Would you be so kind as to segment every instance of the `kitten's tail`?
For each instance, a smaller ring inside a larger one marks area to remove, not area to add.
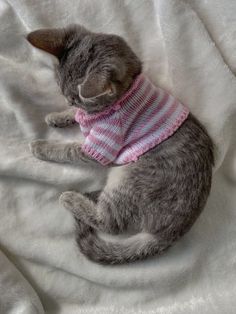
[[[87,256],[91,260],[104,264],[120,264],[130,262],[132,262],[143,259],[147,257],[162,253],[165,250],[170,246],[170,243],[160,243],[155,235],[147,233],[140,233],[123,240],[115,241],[107,241],[98,236],[97,232],[91,227],[79,224],[78,228],[77,237],[77,242],[79,247],[83,254]]]

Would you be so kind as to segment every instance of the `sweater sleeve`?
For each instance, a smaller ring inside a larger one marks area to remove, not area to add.
[[[85,141],[82,146],[82,151],[87,155],[94,159],[103,165],[107,165],[114,162],[123,146],[123,137],[121,124],[120,119],[118,115],[116,115],[99,122],[95,124],[88,135],[85,139]]]

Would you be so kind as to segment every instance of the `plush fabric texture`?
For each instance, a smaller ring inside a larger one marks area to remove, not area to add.
[[[122,98],[102,112],[91,114],[86,113],[83,109],[78,109],[75,116],[75,120],[80,124],[81,130],[85,137],[82,149],[85,153],[104,165],[112,163],[117,164],[128,164],[126,163],[137,161],[138,157],[162,142],[172,135],[181,125],[187,117],[189,112],[187,108],[171,95],[170,95],[162,89],[154,86],[145,75],[140,74],[136,79],[128,91],[124,94]]]
[[[117,313],[158,314],[234,314],[236,306],[236,274],[235,270],[236,252],[236,81],[235,0],[115,0],[47,0],[0,0],[0,17],[1,21],[0,40],[0,203],[0,313],[33,314],[39,313],[62,314],[94,313],[109,314]],[[30,46],[24,36],[29,32],[42,27],[62,27],[71,23],[81,23],[92,30],[119,34],[125,38],[143,62],[144,71],[154,84],[168,91],[189,107],[199,120],[203,123],[214,140],[216,160],[211,194],[205,209],[191,231],[163,256],[134,264],[111,267],[106,267],[90,262],[79,252],[74,240],[74,222],[69,212],[59,206],[58,199],[63,190],[76,190],[82,192],[99,190],[105,183],[107,171],[103,166],[89,167],[85,162],[75,166],[39,161],[31,155],[28,144],[31,140],[40,138],[64,141],[84,141],[78,126],[64,130],[48,128],[44,121],[44,116],[50,112],[63,110],[67,107],[55,81],[54,68],[55,58]]]

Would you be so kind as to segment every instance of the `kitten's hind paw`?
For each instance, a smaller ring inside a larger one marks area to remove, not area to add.
[[[73,191],[65,191],[67,192],[63,192],[59,198],[59,202],[62,206],[68,210],[73,212],[73,211],[75,207],[77,202],[76,201],[78,193]]]
[[[75,214],[79,211],[81,211],[86,210],[89,200],[83,195],[81,193],[73,191],[67,191],[62,193],[59,199],[60,204],[65,208]]]

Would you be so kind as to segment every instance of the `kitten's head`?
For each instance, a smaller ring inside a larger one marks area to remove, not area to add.
[[[82,108],[91,113],[100,111],[112,104],[121,97],[130,86],[134,79],[141,71],[141,62],[135,54],[123,39],[116,35],[97,33],[91,32],[79,25],[73,25],[63,29],[41,29],[30,33],[27,37],[28,41],[34,46],[54,55],[58,58],[57,75],[59,85],[63,93],[70,105]]]

